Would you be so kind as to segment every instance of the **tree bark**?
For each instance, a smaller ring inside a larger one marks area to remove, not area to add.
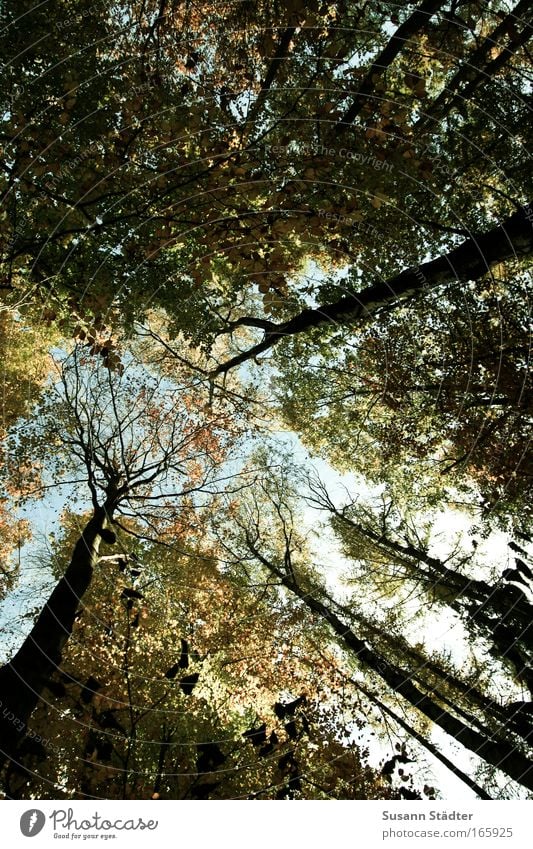
[[[12,659],[0,669],[0,696],[1,704],[0,725],[0,760],[13,759],[19,744],[25,735],[30,717],[39,702],[44,688],[51,675],[61,662],[63,649],[72,632],[76,613],[82,599],[90,584],[100,545],[100,533],[111,514],[103,507],[99,507],[88,522],[76,543],[71,560],[63,577],[59,580],[30,632]]]
[[[401,716],[395,712],[381,701],[369,690],[353,679],[348,679],[352,685],[365,695],[378,709],[386,714],[434,757],[438,760],[449,770],[476,793],[481,799],[490,800],[493,798],[476,782],[447,757],[432,743],[428,740]]]
[[[228,372],[235,367],[270,349],[284,339],[330,323],[342,323],[353,325],[386,308],[391,308],[422,291],[428,291],[445,284],[456,283],[462,284],[479,279],[487,274],[493,266],[505,260],[533,254],[533,209],[531,205],[526,205],[493,228],[481,234],[474,235],[449,252],[414,269],[407,269],[386,281],[380,281],[355,294],[349,294],[336,301],[317,308],[306,309],[284,323],[264,322],[265,335],[262,341],[218,366],[210,373],[213,379]],[[257,319],[242,317],[228,327],[227,332],[231,332],[237,326],[257,326]]]

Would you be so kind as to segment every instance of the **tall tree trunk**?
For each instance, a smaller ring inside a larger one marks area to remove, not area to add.
[[[285,586],[303,600],[307,607],[327,622],[348,649],[355,654],[359,662],[378,675],[395,691],[465,747],[527,788],[533,791],[533,762],[518,750],[517,745],[511,741],[501,740],[496,741],[468,726],[420,690],[412,682],[410,673],[387,661],[361,639],[321,602],[300,589],[296,583],[289,579],[282,579]]]
[[[443,754],[432,742],[427,739],[401,716],[386,705],[376,696],[369,690],[353,679],[348,679],[351,683],[371,701],[381,711],[387,715],[433,756],[438,760],[451,772],[475,792],[481,799],[490,800],[493,798],[476,782],[468,775],[456,764]]]
[[[521,643],[529,651],[533,650],[533,607],[523,593],[516,587],[507,584],[496,586],[485,581],[469,578],[437,558],[430,556],[425,550],[410,543],[403,545],[388,537],[352,520],[333,506],[327,506],[335,518],[366,538],[381,550],[413,562],[413,570],[417,577],[427,581],[435,588],[444,588],[450,592],[447,604],[459,614],[469,611],[469,621],[480,622],[495,638],[494,629],[495,619],[499,620],[513,636],[511,642]],[[426,569],[420,568],[423,563]]]
[[[384,714],[408,733],[421,746],[475,792],[482,799],[489,800],[493,798],[456,764],[440,751],[437,746],[423,736],[413,725],[408,722],[406,717],[402,716],[386,704],[374,693],[360,682],[352,678],[338,667],[331,659],[323,654],[318,646],[314,643],[314,649],[318,651],[323,660],[334,668],[336,672],[342,674],[343,678],[362,694]]]
[[[466,748],[528,789],[533,790],[533,763],[512,740],[494,739],[471,728],[422,691],[413,683],[411,674],[388,660],[361,638],[334,613],[329,607],[298,584],[294,577],[285,573],[264,557],[248,536],[247,541],[249,549],[262,564],[279,579],[286,588],[300,599],[307,608],[328,624],[350,654],[354,655],[358,662],[381,678],[390,688]]]
[[[0,669],[0,697],[1,703],[0,726],[0,760],[12,759],[27,729],[28,722],[39,701],[44,688],[51,675],[61,662],[63,648],[71,634],[79,604],[90,584],[100,545],[100,532],[105,526],[109,511],[102,507],[96,510],[77,541],[68,567],[63,577],[59,580],[30,632],[12,659]]]

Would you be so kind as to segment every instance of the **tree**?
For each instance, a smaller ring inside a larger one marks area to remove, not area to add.
[[[19,558],[14,562],[13,556],[16,550],[20,554],[20,549],[29,536],[30,532],[28,522],[22,519],[17,519],[13,517],[8,499],[0,499],[0,599],[4,598],[14,586],[20,566]]]
[[[530,208],[524,207],[497,226],[484,233],[478,233],[447,254],[429,262],[421,264],[417,269],[407,269],[389,280],[376,284],[356,293],[347,295],[334,302],[306,310],[279,325],[266,321],[259,323],[252,318],[242,317],[230,326],[230,331],[240,326],[260,327],[265,330],[265,339],[248,351],[217,367],[212,374],[216,376],[267,350],[288,336],[309,331],[321,325],[346,321],[352,323],[384,310],[419,292],[449,283],[456,280],[460,285],[484,277],[492,266],[519,255],[530,256],[533,246],[533,235],[528,216]]]
[[[475,154],[479,126],[497,90],[517,126],[525,114],[527,52],[523,43],[528,31],[523,0],[502,19],[499,9],[470,3],[447,13],[437,1],[400,11],[391,37],[389,12],[383,8],[352,9],[345,4],[262,3],[244,10],[241,3],[202,4],[201,12],[184,3],[125,3],[103,10],[80,0],[65,6],[29,7],[23,19],[6,10],[4,37],[9,70],[4,83],[5,198],[6,292],[26,287],[25,279],[31,275],[51,310],[78,332],[80,324],[116,320],[114,297],[122,322],[141,315],[150,299],[157,298],[193,335],[195,318],[214,319],[211,308],[240,299],[243,289],[262,294],[266,311],[289,310],[291,298],[301,299],[289,280],[309,257],[337,265],[374,260],[377,246],[361,236],[393,227],[390,248],[405,243],[410,265],[417,265],[429,239],[465,231],[456,221],[466,214],[466,235],[484,228],[471,204],[481,191],[503,221],[509,211],[503,180],[492,175],[492,160],[510,161],[526,175],[524,152],[512,137],[496,132],[496,118],[488,129],[487,156]],[[434,197],[451,186],[459,193],[455,210],[439,209],[435,222]],[[162,277],[177,270],[180,289],[186,296],[179,305]],[[339,234],[332,213],[350,225],[364,220],[365,229]],[[216,251],[205,258],[202,233],[207,226]],[[405,217],[395,216],[394,203],[407,197]],[[452,54],[441,49],[450,30],[456,45]],[[430,227],[423,245],[417,245],[420,225]],[[395,265],[380,258],[385,280]],[[479,68],[476,82],[466,79],[470,67]],[[25,43],[28,28],[36,35],[30,47]],[[38,130],[46,115],[47,138]],[[371,53],[373,60],[361,63],[359,55]],[[274,16],[277,31],[268,30]],[[502,51],[487,62],[492,50]]]
[[[512,721],[517,705],[502,710],[492,699],[477,693],[471,682],[457,682],[461,695],[461,700],[452,694],[456,682],[452,671],[425,654],[420,647],[414,647],[396,630],[392,633],[377,619],[365,615],[363,599],[355,608],[339,604],[326,590],[303,553],[296,529],[298,524],[291,502],[289,481],[285,475],[274,480],[267,478],[243,504],[233,532],[228,529],[227,551],[233,553],[236,569],[244,557],[256,565],[260,574],[269,574],[308,610],[311,620],[319,620],[326,624],[348,657],[359,668],[370,674],[372,682],[386,685],[388,695],[399,697],[485,761],[528,788],[532,788],[532,765],[527,747],[519,741],[520,736],[527,742],[532,730],[527,721],[517,729]],[[465,696],[471,700],[466,712],[460,704]]]
[[[203,414],[201,397],[185,385],[166,385],[162,379],[145,375],[134,362],[114,373],[76,348],[59,365],[59,382],[43,401],[41,418],[23,427],[17,441],[32,452],[58,450],[52,457],[52,475],[57,486],[65,472],[65,455],[74,466],[73,486],[83,485],[90,497],[91,514],[73,546],[69,565],[58,581],[29,634],[13,657],[0,671],[2,686],[6,696],[0,748],[5,756],[12,757],[25,731],[28,721],[50,676],[60,663],[64,646],[71,634],[80,603],[91,583],[102,540],[112,546],[117,538],[110,525],[121,526],[121,519],[141,516],[147,532],[161,532],[166,523],[179,521],[180,517],[200,508],[202,496],[209,493],[228,447],[235,438],[236,430],[220,411],[210,416]]]
[[[339,741],[314,692],[292,699],[284,695],[304,686],[332,684],[318,663],[311,675],[308,656],[279,658],[280,637],[296,644],[301,640],[299,616],[286,605],[273,614],[264,589],[245,594],[212,553],[201,546],[207,528],[201,518],[194,525],[180,523],[155,544],[143,540],[143,527],[129,523],[129,534],[119,530],[117,543],[122,553],[101,556],[60,666],[48,681],[43,696],[31,720],[31,731],[6,773],[5,791],[10,799],[32,793],[42,798],[305,798],[396,797],[385,781],[364,763],[364,754],[354,742]],[[65,515],[62,534],[51,553],[57,571],[76,539],[84,517]]]
[[[2,459],[0,477],[0,597],[4,597],[13,587],[18,574],[21,548],[31,535],[29,522],[17,516],[16,502],[33,484],[39,471],[29,459],[23,470],[27,484],[22,484],[20,470],[8,454],[6,441],[9,430],[19,418],[27,416],[42,390],[52,364],[48,354],[49,347],[57,338],[54,333],[37,326],[31,319],[26,324],[18,310],[0,309],[0,357],[2,364],[1,393],[0,450]]]
[[[352,468],[375,480],[398,478],[398,469],[411,470],[410,489],[430,498],[430,479],[437,477],[436,490],[460,486],[472,500],[477,488],[484,514],[499,518],[528,524],[531,473],[527,457],[531,426],[531,395],[528,365],[526,278],[516,271],[487,281],[474,292],[466,288],[458,304],[452,287],[443,288],[431,299],[417,300],[383,316],[379,322],[367,323],[356,336],[332,330],[337,339],[335,354],[327,344],[316,353],[309,368],[310,344],[296,340],[285,344],[276,361],[281,371],[277,393],[284,417],[302,436],[307,443],[342,468]]]
[[[529,586],[529,569],[522,560],[517,561],[525,573],[506,568],[494,577],[485,579],[479,577],[484,559],[475,557],[477,544],[468,552],[461,545],[451,546],[449,556],[442,558],[430,554],[431,523],[420,513],[407,514],[397,507],[387,492],[382,493],[374,504],[366,504],[355,499],[339,507],[333,501],[323,483],[315,476],[308,476],[309,503],[330,515],[331,523],[342,544],[345,555],[358,564],[357,579],[374,583],[378,596],[391,595],[398,607],[414,592],[423,592],[429,605],[444,604],[457,614],[474,639],[479,635],[493,643],[492,653],[514,666],[516,675],[530,692],[533,684],[531,673],[532,663],[531,606],[527,593]],[[479,706],[490,709],[509,721],[511,717],[477,693],[476,688],[468,682],[468,693],[477,699]],[[515,550],[528,560],[527,551],[511,541],[513,557],[516,563]],[[533,729],[526,729],[526,737]],[[397,614],[396,625],[401,617]]]
[[[178,0],[129,0],[98,6],[88,0],[22,2],[0,11],[4,71],[0,92],[0,327],[5,379],[0,437],[7,468],[0,494],[4,589],[9,590],[25,557],[17,508],[45,492],[59,493],[85,522],[62,551],[67,564],[32,630],[0,675],[12,697],[0,735],[12,756],[70,641],[81,597],[92,591],[108,607],[122,580],[93,585],[103,538],[143,539],[148,545],[169,544],[186,528],[193,537],[200,513],[210,512],[218,557],[226,545],[235,568],[217,579],[246,606],[253,570],[273,619],[293,616],[328,646],[320,669],[332,675],[330,700],[313,715],[324,747],[349,769],[351,760],[333,715],[349,686],[351,710],[361,701],[430,749],[430,722],[434,720],[494,766],[499,757],[515,779],[526,759],[527,707],[521,706],[506,740],[506,715],[485,703],[487,678],[496,667],[530,682],[530,605],[523,600],[528,583],[531,406],[526,265],[532,253],[531,172],[528,158],[531,26],[528,3],[420,0],[392,10],[387,4],[277,0],[192,4]],[[376,567],[349,609],[324,584],[322,569],[311,568],[309,551],[292,528],[302,494],[268,488],[243,456],[289,427],[311,451],[385,489],[393,505],[383,528],[354,504],[336,505],[331,518],[346,553]],[[475,513],[481,534],[497,523],[512,535],[513,565],[497,576],[469,574],[473,559],[442,561],[413,530],[413,518],[454,499]],[[486,646],[479,687],[435,646],[414,644],[402,615],[402,601],[415,584],[421,593],[417,617],[433,588],[435,610],[467,623],[473,653]],[[312,792],[301,778],[299,764],[317,758],[323,779],[316,792],[358,793],[305,745],[270,776],[288,796]],[[222,724],[236,740],[238,721],[211,707],[188,718],[190,734]],[[267,664],[248,671],[245,662],[234,665],[250,690],[273,693],[275,670]],[[220,494],[225,475],[260,505],[247,515]],[[163,781],[161,765],[142,748],[158,724],[151,710],[136,757]],[[129,729],[113,758],[127,758],[138,725],[128,717]],[[303,656],[320,661],[298,623],[292,622]],[[58,381],[51,384],[46,351],[53,347],[59,364]],[[372,590],[389,575],[387,600],[376,606]],[[409,753],[400,748],[388,760],[385,775],[396,768]],[[274,516],[267,551],[261,508]],[[190,756],[189,765],[212,763],[205,749]],[[162,765],[175,742],[162,730]],[[233,796],[237,784],[223,783],[212,792]],[[10,777],[23,793],[28,775]],[[124,694],[125,681],[116,679],[108,687]],[[227,682],[227,670],[217,669],[212,680]],[[253,644],[272,645],[260,629]],[[266,711],[252,728],[271,725]],[[399,716],[396,697],[410,716]],[[71,752],[84,750],[73,736]],[[240,691],[236,677],[226,692]]]

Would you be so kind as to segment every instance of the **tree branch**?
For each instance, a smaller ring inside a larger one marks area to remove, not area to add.
[[[380,281],[355,294],[349,294],[332,303],[315,308],[309,308],[285,322],[265,326],[265,335],[262,341],[217,366],[210,374],[213,379],[268,350],[284,339],[330,323],[345,323],[352,326],[385,308],[392,308],[402,301],[421,292],[452,283],[463,283],[479,279],[487,274],[491,267],[505,260],[533,253],[533,213],[530,205],[526,205],[486,233],[473,235],[457,247],[435,259],[422,264],[416,268],[406,269],[387,281]],[[257,319],[244,317],[239,320],[239,326],[258,327]]]
[[[422,30],[429,21],[432,15],[444,4],[439,0],[424,0],[420,6],[413,12],[411,16],[398,27],[388,43],[373,63],[362,82],[352,104],[341,117],[335,126],[334,131],[336,135],[342,134],[358,115],[375,88],[376,76],[380,78],[402,50],[409,39]]]
[[[509,33],[509,28],[513,26],[523,13],[527,13],[530,7],[529,0],[520,0],[516,7],[497,25],[491,34],[487,36],[466,62],[462,62],[458,70],[435,101],[425,110],[417,123],[417,128],[424,126],[431,120],[436,120],[459,103],[467,99],[481,83],[489,78],[503,66],[519,47],[526,43],[531,34],[531,25],[527,23],[521,33],[511,40],[498,56],[483,67],[481,66],[493,48],[498,45],[497,40],[503,36]],[[462,93],[458,91],[463,83],[470,81]],[[474,71],[474,79],[471,78]]]

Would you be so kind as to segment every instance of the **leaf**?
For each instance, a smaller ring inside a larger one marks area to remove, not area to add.
[[[297,739],[298,734],[297,733],[297,727],[295,722],[296,721],[292,720],[284,726],[289,738],[293,740]]]
[[[124,588],[121,593],[121,597],[127,599],[139,599],[139,600],[144,598],[144,596],[141,592],[131,588]]]
[[[289,703],[284,704],[280,702],[275,702],[273,709],[275,714],[279,719],[283,719],[287,716],[294,716],[296,709],[306,701],[306,696],[302,695],[293,701]]]
[[[279,742],[279,739],[274,731],[270,733],[269,742],[260,749],[258,753],[260,757],[265,757],[272,753]]]
[[[294,756],[294,752],[291,750],[280,758],[278,761],[278,765],[279,769],[283,772],[289,771],[290,772],[294,772],[297,768],[297,764],[296,760]]]
[[[166,678],[171,680],[175,678],[180,668],[179,663],[176,663],[165,672],[164,674]]]
[[[209,742],[207,743],[202,743],[197,745],[198,756],[197,759],[197,769],[199,773],[210,772],[223,764],[227,759],[216,743]]]
[[[178,663],[178,668],[183,669],[187,668],[189,664],[189,648],[187,640],[181,637],[181,654]]]
[[[266,723],[263,724],[255,728],[251,728],[244,732],[242,736],[249,740],[255,746],[261,745],[262,743],[266,742]]]
[[[180,680],[180,687],[185,695],[191,695],[199,679],[199,673],[194,673],[181,679]]]
[[[421,798],[420,794],[417,792],[404,787],[401,787],[399,791],[401,797],[408,800],[420,800]]]
[[[181,652],[179,660],[165,672],[165,676],[169,679],[175,678],[179,670],[186,669],[189,664],[189,649],[187,641],[181,638]],[[183,679],[185,682],[187,679]],[[188,676],[192,678],[193,676]]]
[[[113,710],[103,711],[97,718],[100,726],[105,729],[112,729],[120,732],[123,736],[128,736],[127,733],[121,724],[115,718]]]
[[[81,701],[87,705],[92,699],[97,691],[101,689],[102,685],[98,681],[98,680],[92,676],[89,676],[82,689],[80,696]]]
[[[413,759],[408,758],[405,754],[401,754],[399,755],[395,755],[389,760],[385,762],[381,770],[382,775],[388,778],[393,774],[394,770],[399,763],[405,764],[414,762]]]

